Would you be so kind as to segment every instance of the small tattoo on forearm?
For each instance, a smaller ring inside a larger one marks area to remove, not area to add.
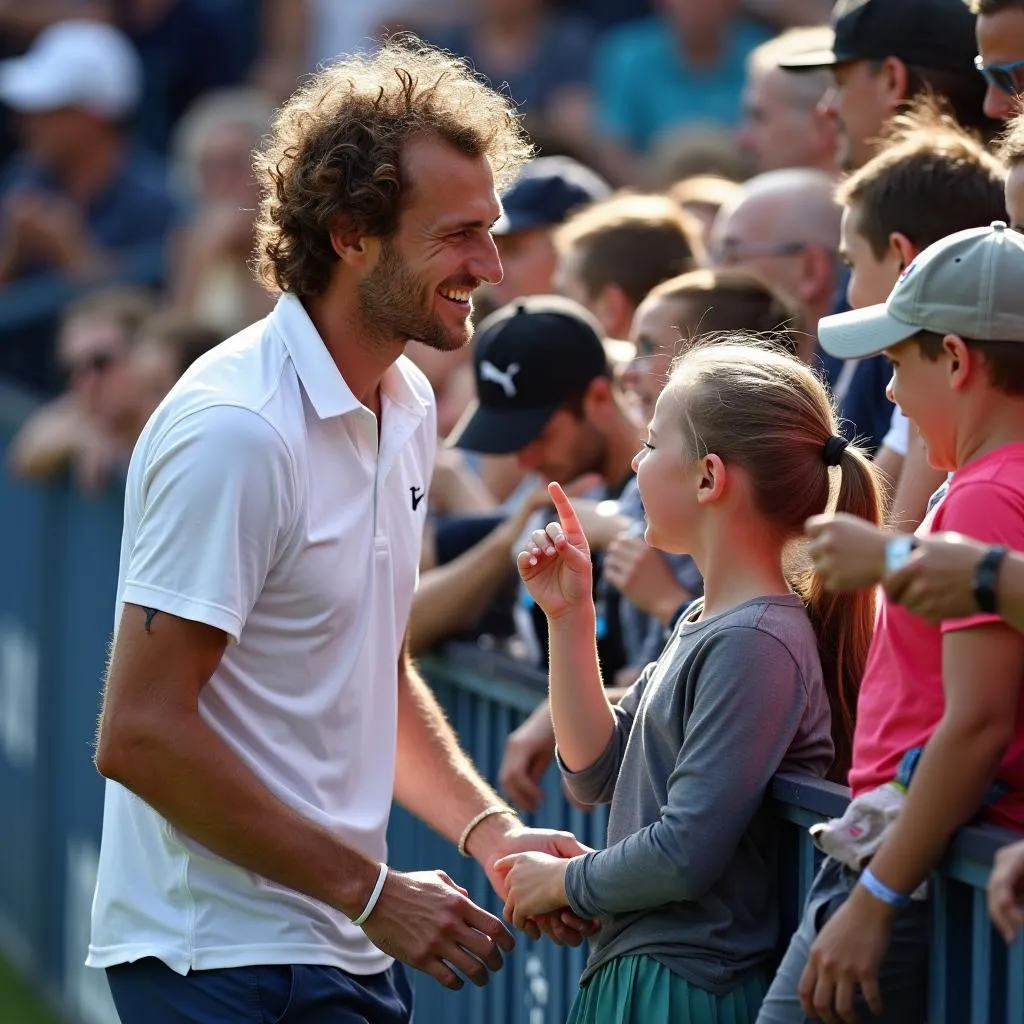
[[[155,616],[159,610],[155,608],[144,607],[143,610],[146,616],[144,628],[147,633],[151,633],[151,624]]]

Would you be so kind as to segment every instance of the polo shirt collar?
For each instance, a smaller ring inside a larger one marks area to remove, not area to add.
[[[271,317],[286,346],[300,381],[317,415],[322,419],[340,416],[364,407],[353,394],[298,297],[290,293],[283,293],[278,300]],[[418,393],[409,380],[412,371],[406,357],[402,356],[385,371],[381,386],[383,393],[394,403],[418,418],[425,417],[429,403]]]
[[[354,396],[298,297],[290,293],[282,293],[270,317],[284,342],[301,383],[317,415],[322,419],[340,416],[363,407]]]

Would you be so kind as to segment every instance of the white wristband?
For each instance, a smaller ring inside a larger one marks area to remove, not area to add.
[[[352,923],[357,927],[362,925],[368,918],[374,909],[379,899],[385,883],[389,869],[386,863],[381,863],[378,878],[369,898],[362,912]]]

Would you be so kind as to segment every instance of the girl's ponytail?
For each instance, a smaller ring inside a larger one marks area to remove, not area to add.
[[[812,569],[805,569],[793,582],[806,604],[818,641],[825,684],[832,711],[832,735],[836,754],[828,778],[845,785],[852,758],[852,739],[858,691],[865,666],[875,622],[876,603],[874,587],[850,592],[827,591]],[[865,451],[851,443],[844,448],[838,462],[841,477],[835,511],[850,513],[877,525],[883,519],[882,499],[874,468]]]

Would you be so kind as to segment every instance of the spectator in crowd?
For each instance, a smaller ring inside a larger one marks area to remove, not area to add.
[[[838,252],[841,211],[833,199],[834,181],[825,171],[793,168],[759,175],[746,182],[732,203],[722,208],[713,226],[709,256],[712,266],[748,270],[796,303],[800,311],[798,354],[805,362],[811,362],[817,350],[816,327],[818,320],[833,309],[838,282]]]
[[[131,147],[123,129],[140,96],[141,64],[129,41],[118,30],[98,22],[75,20],[57,23],[42,33],[25,56],[10,60],[0,67],[0,100],[20,115],[26,150],[0,173],[0,200],[3,204],[3,234],[0,243],[0,284],[43,271],[83,280],[106,273],[139,274],[143,265],[153,277],[162,261],[164,242],[177,216],[163,164]]]
[[[834,198],[834,178],[820,170],[795,168],[762,174],[746,182],[736,201],[721,211],[713,229],[710,254],[713,265],[748,269],[797,303],[801,311],[797,351],[802,360],[819,364],[830,380],[847,431],[864,440],[870,451],[876,450],[891,423],[891,405],[884,393],[889,374],[883,359],[861,366],[853,362],[843,364],[821,353],[816,335],[819,318],[833,311],[843,288],[838,251],[841,211]]]
[[[738,0],[709,3],[704,0],[662,0],[654,16],[610,30],[601,40],[595,59],[594,97],[596,108],[596,125],[604,161],[601,167],[618,183],[638,181],[637,159],[649,150],[660,135],[683,126],[710,123],[732,128],[739,122],[744,64],[750,51],[770,34],[744,17]]]
[[[702,336],[711,338],[753,333],[774,338],[791,353],[795,351],[795,338],[790,328],[799,316],[795,307],[753,275],[743,271],[701,269],[666,281],[652,290],[636,310],[631,335],[637,355],[621,378],[624,389],[637,400],[641,422],[648,423],[653,419],[655,403],[669,377],[672,361]],[[602,566],[605,579],[621,594],[620,617],[628,663],[638,673],[644,666],[658,657],[670,628],[688,604],[702,593],[704,583],[690,554],[668,554],[650,546],[634,527],[625,529],[610,543]],[[620,511],[639,524],[645,516],[635,478],[624,492],[619,504]]]
[[[984,81],[984,112],[991,118],[1006,121],[1020,112],[1020,98],[1024,91],[1024,4],[1019,0],[971,0],[971,9],[977,14],[976,33],[978,57],[975,64]]]
[[[700,224],[702,249],[706,251],[710,243],[710,235],[714,221],[722,207],[735,202],[742,188],[740,183],[731,179],[715,175],[699,175],[679,180],[667,188],[667,194]]]
[[[515,301],[481,324],[475,346],[478,401],[451,441],[466,450],[495,454],[515,453],[523,467],[547,481],[571,482],[589,473],[600,473],[601,489],[589,497],[609,500],[618,498],[631,478],[631,461],[641,433],[613,382],[598,323],[583,308],[568,300],[549,296]],[[499,779],[517,805],[533,809],[541,797],[537,783],[553,756],[554,742],[547,704],[541,706],[509,737]],[[596,638],[605,678],[612,684],[626,662],[616,595],[610,594]],[[534,662],[545,663],[546,642],[543,617],[527,602],[519,619]],[[601,551],[626,524],[622,516],[593,514],[588,519],[588,535],[595,551]]]
[[[606,699],[593,649],[594,610],[586,539],[564,494],[552,485],[560,521],[534,531],[518,558],[519,572],[550,621],[550,699],[563,778],[580,801],[610,803],[607,849],[565,859],[511,856],[500,863],[508,870],[506,914],[517,926],[532,914],[567,905],[601,920],[569,1020],[575,1024],[680,1020],[752,1022],[767,986],[778,933],[775,866],[775,832],[764,799],[777,770],[821,776],[833,761],[848,765],[853,705],[868,648],[875,601],[871,590],[837,599],[808,572],[798,581],[787,577],[786,552],[810,512],[838,506],[878,522],[879,496],[866,453],[837,436],[836,415],[822,381],[800,361],[766,345],[718,343],[689,350],[659,399],[644,447],[634,462],[647,516],[647,540],[664,551],[691,551],[706,580],[705,597],[684,615],[663,652],[615,708]]]
[[[541,156],[530,162],[502,197],[503,212],[493,230],[503,270],[502,280],[487,289],[488,294],[498,306],[524,296],[554,293],[553,277],[557,260],[554,233],[574,211],[604,199],[611,193],[608,184],[595,172],[572,158],[561,156]]]
[[[823,110],[822,99],[832,85],[832,75],[826,68],[798,75],[783,69],[780,64],[795,55],[821,50],[831,44],[832,34],[827,27],[795,28],[760,45],[748,56],[743,101],[743,119],[737,134],[737,143],[751,155],[759,172],[795,167],[815,168],[831,173],[836,173],[837,132],[835,120]]]
[[[872,1012],[878,1020],[913,1024],[926,1020],[928,900],[912,897],[937,863],[955,830],[980,811],[993,823],[1020,830],[1024,825],[1020,801],[1000,797],[1024,787],[1024,707],[1018,699],[1024,666],[1024,637],[993,614],[995,597],[988,578],[979,613],[933,625],[883,598],[858,703],[850,784],[856,800],[898,779],[910,788],[891,828],[866,831],[848,857],[827,859],[808,896],[805,912],[762,1009],[761,1024]],[[1024,276],[1024,238],[999,223],[953,234],[926,249],[901,276],[885,304],[826,318],[820,326],[821,343],[838,355],[860,357],[883,349],[893,361],[892,395],[925,440],[933,467],[955,472],[945,497],[926,517],[919,535],[953,529],[986,543],[1024,549],[1024,323],[1020,283]],[[819,546],[831,527],[827,519],[813,521],[808,528]],[[909,555],[909,545],[890,554],[894,568]],[[904,759],[924,749],[914,769]],[[996,777],[1005,790],[991,788]]]
[[[559,257],[554,279],[559,292],[586,307],[596,318],[606,336],[617,340],[627,338],[635,309],[655,284],[693,268],[703,257],[699,228],[677,203],[663,195],[625,194],[616,194],[573,215],[554,235]]]
[[[69,385],[66,393],[44,406],[27,420],[11,445],[10,462],[13,472],[28,479],[44,479],[70,468],[79,486],[90,493],[104,488],[117,467],[126,468],[133,447],[153,407],[140,384],[131,359],[142,326],[156,309],[156,301],[149,293],[139,290],[117,289],[90,294],[66,309],[58,341],[58,358]]]
[[[198,100],[177,125],[172,147],[177,181],[189,205],[188,216],[174,243],[170,289],[173,302],[192,316],[209,324],[227,337],[270,312],[272,301],[251,272],[249,261],[255,245],[255,211],[259,194],[252,168],[252,154],[269,130],[273,109],[269,97],[253,89],[209,92]]]
[[[574,150],[589,145],[590,103],[588,86],[594,33],[587,21],[559,12],[551,0],[476,0],[467,7],[465,19],[446,31],[431,33],[430,40],[448,51],[467,57],[475,69],[496,87],[505,88],[514,101],[521,106],[529,132],[537,139]]]
[[[921,250],[951,233],[1005,219],[1004,198],[1005,170],[1000,161],[931,102],[919,101],[911,112],[894,117],[887,130],[886,143],[876,156],[841,184],[836,197],[843,206],[841,253],[851,270],[847,298],[852,307],[859,308],[884,302],[898,278]],[[925,448],[917,433],[911,434],[906,417],[897,409],[875,460],[891,485],[890,522],[912,532],[924,518],[929,498],[945,479],[945,472],[929,467]]]
[[[834,45],[790,58],[781,65],[792,72],[832,69],[836,82],[826,101],[826,109],[836,118],[839,132],[839,163],[847,170],[862,166],[876,150],[886,121],[908,101],[927,91],[943,99],[962,126],[989,136],[997,126],[983,114],[984,86],[974,69],[975,45],[975,20],[963,0],[838,0],[833,11]]]

